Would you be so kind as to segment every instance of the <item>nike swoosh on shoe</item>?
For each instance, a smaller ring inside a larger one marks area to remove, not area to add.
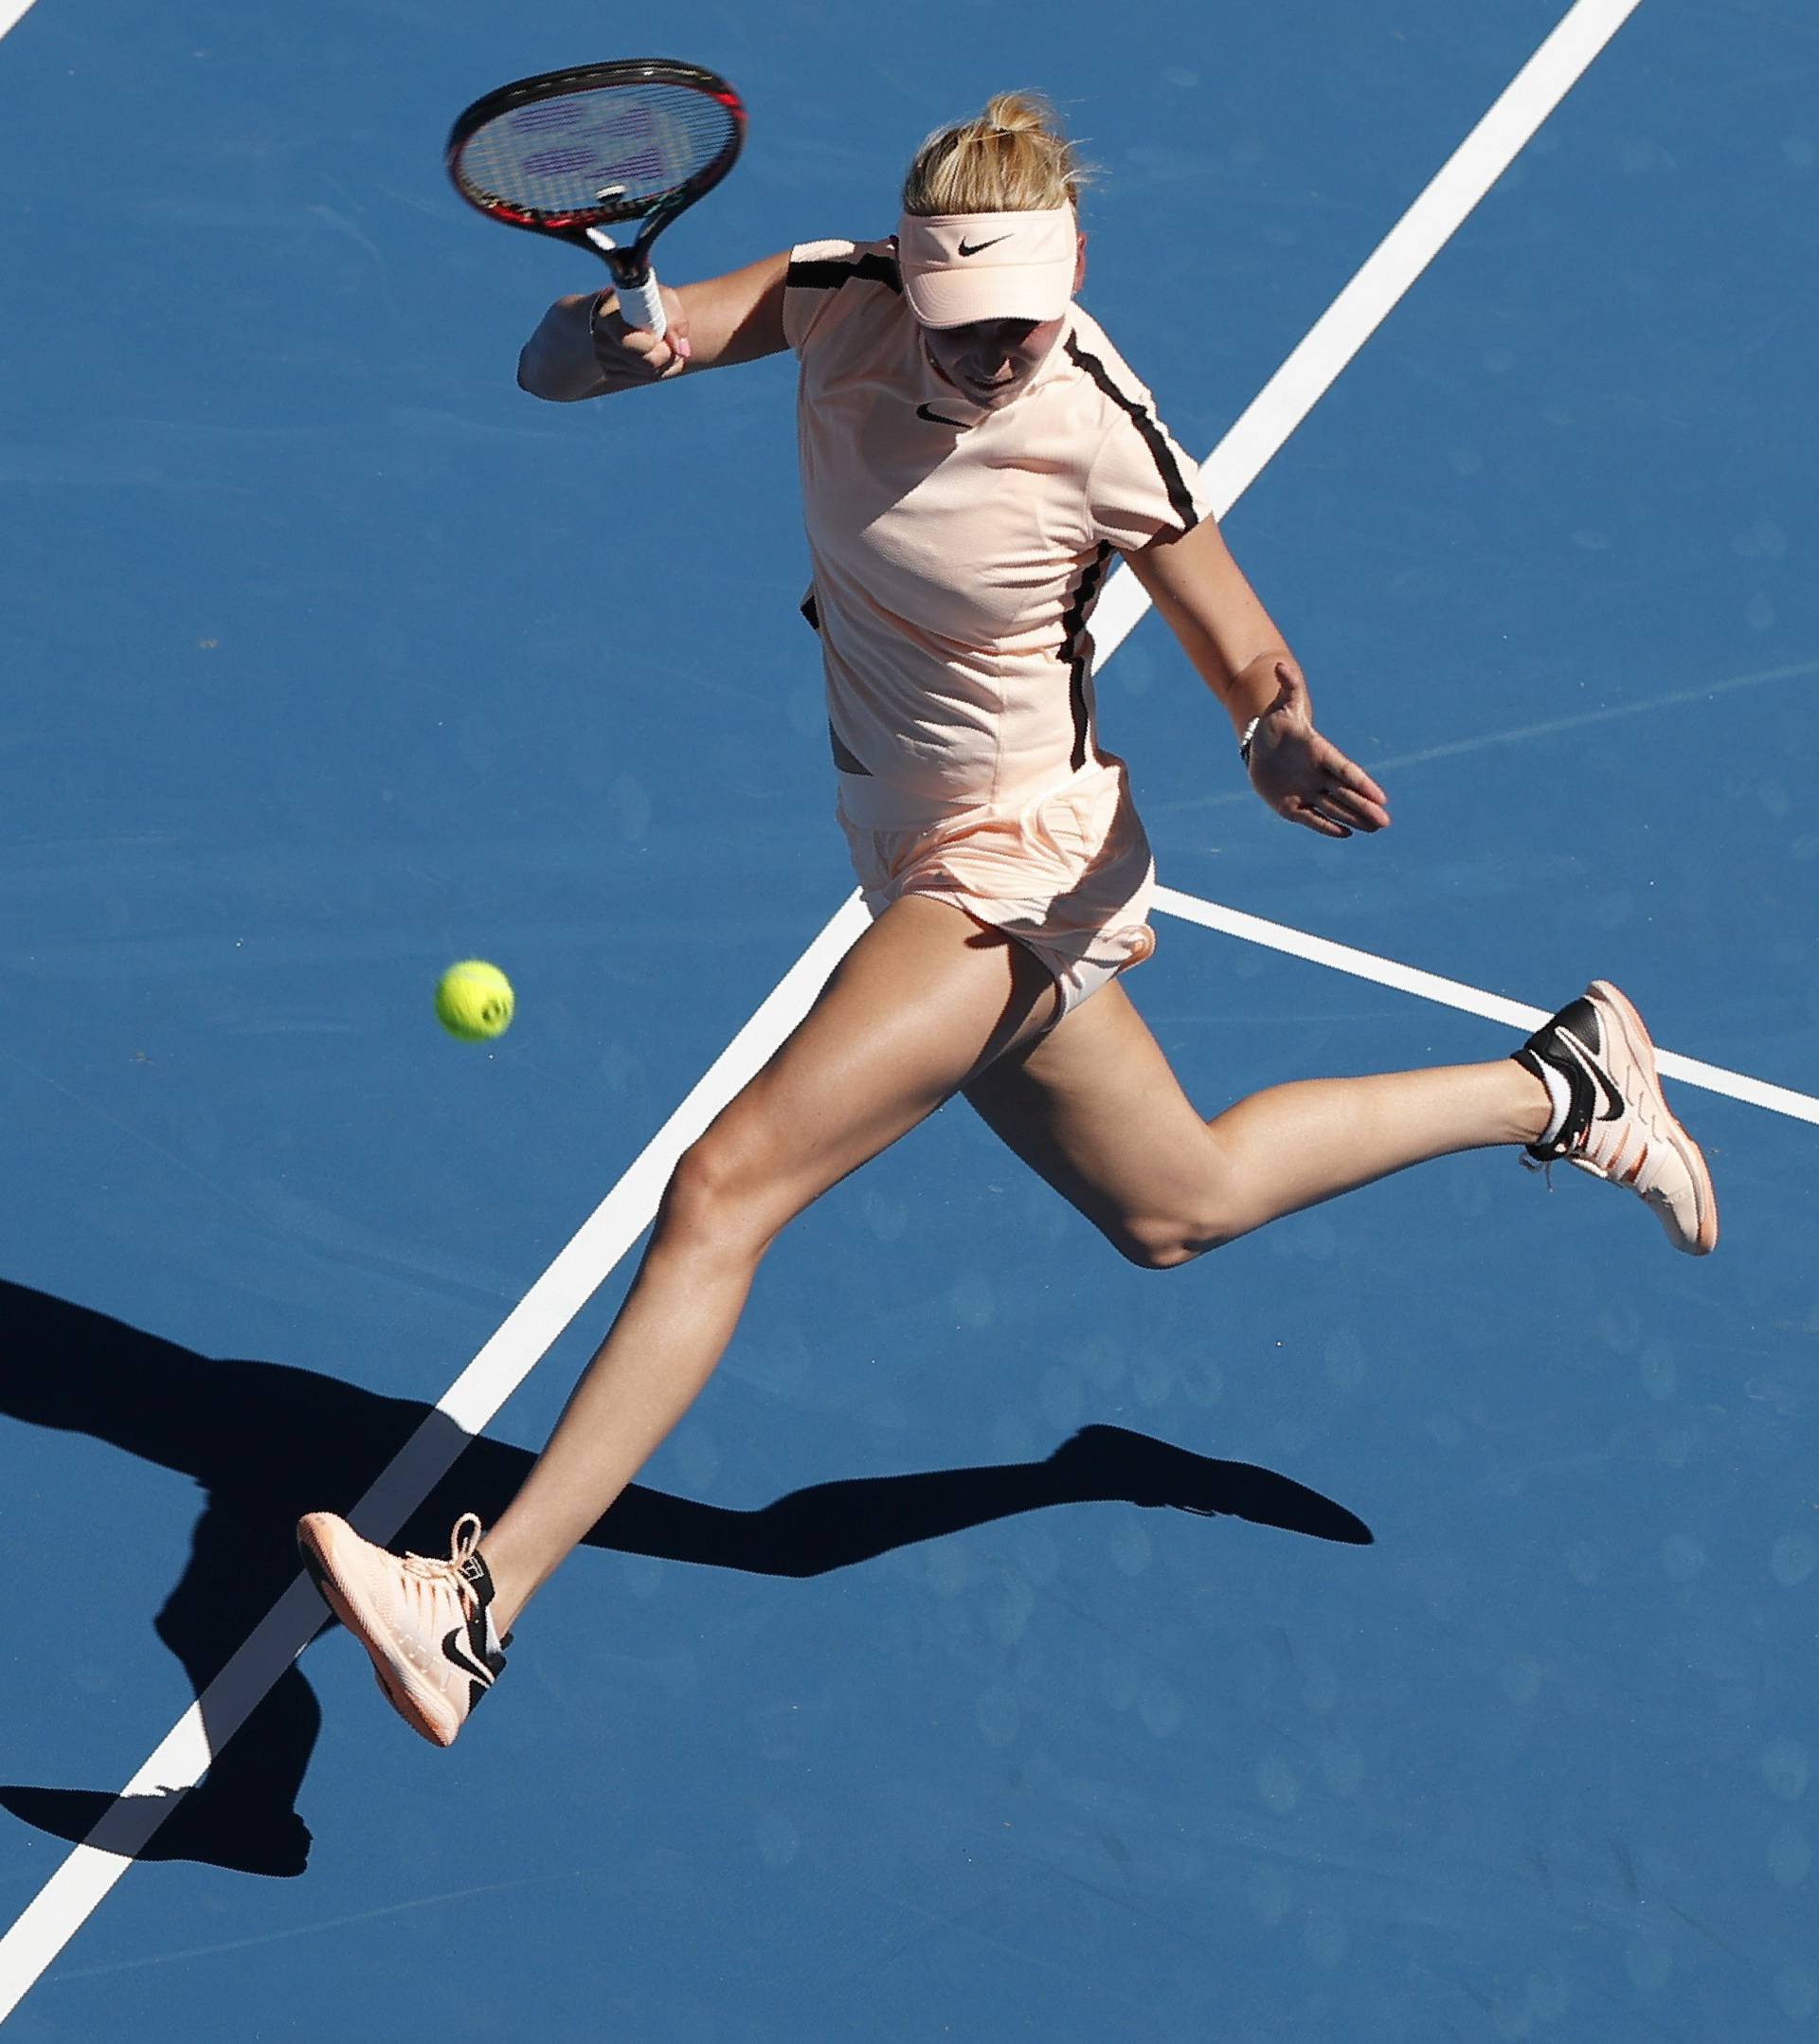
[[[1627,1102],[1609,1076],[1580,1042],[1566,1028],[1557,1031],[1558,1040],[1597,1085],[1607,1103],[1607,1112],[1598,1118],[1606,1120],[1619,1119],[1627,1112]]]

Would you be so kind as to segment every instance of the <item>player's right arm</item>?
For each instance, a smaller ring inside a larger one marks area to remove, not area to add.
[[[661,291],[669,329],[661,339],[621,322],[611,295],[597,302],[595,294],[565,297],[552,304],[520,353],[517,376],[520,389],[555,403],[584,400],[708,369],[753,360],[785,350],[783,305],[789,253],[784,251],[718,278]]]

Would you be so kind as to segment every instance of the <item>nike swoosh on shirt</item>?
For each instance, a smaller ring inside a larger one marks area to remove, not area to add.
[[[964,429],[964,422],[957,421],[935,412],[925,403],[917,407],[916,415],[919,419],[958,428]]]
[[[1011,237],[1007,233],[985,241],[969,244],[964,238],[959,244],[959,254],[964,258],[969,258]]]

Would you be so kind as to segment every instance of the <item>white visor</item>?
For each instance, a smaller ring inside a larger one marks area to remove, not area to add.
[[[924,326],[944,329],[983,320],[1024,319],[1041,322],[1061,317],[1072,298],[1076,265],[1076,228],[1073,208],[1067,205],[1050,209],[926,217],[904,214],[898,227],[898,258],[904,292],[914,316]]]

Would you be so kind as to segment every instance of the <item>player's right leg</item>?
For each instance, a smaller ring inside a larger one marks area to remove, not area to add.
[[[822,1192],[917,1124],[997,1058],[1049,1024],[1057,1000],[1053,979],[1021,947],[944,902],[914,895],[893,904],[850,950],[801,1023],[684,1157],[666,1190],[650,1244],[612,1330],[576,1388],[549,1443],[511,1505],[479,1545],[477,1526],[463,1521],[448,1562],[389,1556],[332,1514],[311,1514],[298,1528],[305,1561],[332,1606],[369,1649],[385,1693],[423,1735],[446,1746],[502,1666],[503,1637],[531,1594],[601,1517],[699,1392],[731,1335],[759,1261],[778,1231]]]
[[[1277,1219],[1415,1164],[1477,1147],[1525,1145],[1534,1160],[1568,1162],[1635,1190],[1654,1209],[1676,1248],[1702,1255],[1717,1241],[1717,1211],[1702,1156],[1663,1101],[1648,1039],[1630,1004],[1600,981],[1510,1057],[1473,1065],[1291,1082],[1246,1097],[1207,1122],[1185,1096],[1163,1054],[1119,985],[1105,986],[1042,1039],[1001,1058],[967,1088],[969,1100],[999,1134],[1134,1261],[1158,1268],[1178,1265]]]

